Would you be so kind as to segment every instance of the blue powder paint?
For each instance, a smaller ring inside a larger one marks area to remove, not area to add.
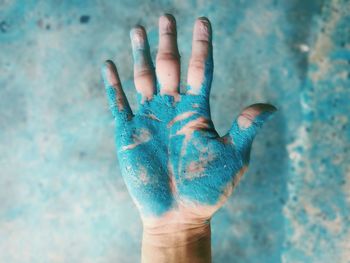
[[[160,216],[168,211],[177,209],[179,202],[190,201],[198,205],[208,205],[215,206],[223,196],[226,190],[233,182],[234,178],[243,167],[249,163],[249,158],[252,141],[258,129],[274,111],[264,112],[256,117],[249,128],[240,128],[236,121],[232,127],[230,133],[226,135],[226,141],[222,140],[216,131],[210,117],[210,113],[208,97],[209,88],[203,88],[204,92],[197,95],[180,95],[179,101],[174,101],[173,96],[163,95],[156,95],[139,106],[139,110],[129,121],[125,116],[129,112],[128,107],[119,110],[116,100],[118,95],[113,87],[109,86],[104,66],[102,71],[108,99],[112,113],[116,121],[116,142],[119,161],[126,184],[130,193],[144,216]],[[210,63],[205,63],[208,68],[203,85],[210,85],[212,72],[212,58]],[[197,125],[202,125],[197,128],[184,128],[188,124],[196,121],[202,119]],[[176,183],[176,191],[171,189],[171,176]],[[138,64],[138,56],[134,52],[134,59]],[[184,119],[175,119],[189,113]],[[142,133],[146,134],[142,139]]]

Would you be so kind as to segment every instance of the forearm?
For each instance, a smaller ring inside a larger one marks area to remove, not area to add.
[[[211,236],[210,221],[207,222],[202,224],[185,224],[187,225],[180,224],[160,227],[158,226],[154,227],[144,226],[142,246],[142,263],[147,263],[154,262],[161,263],[165,262],[170,263],[174,262],[179,263],[184,263],[188,262],[195,263],[211,263]]]

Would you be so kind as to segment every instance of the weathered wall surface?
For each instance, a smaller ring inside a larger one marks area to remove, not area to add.
[[[212,1],[79,1],[22,1],[0,0],[0,263],[33,262],[138,262],[140,257],[141,226],[137,211],[128,194],[119,172],[115,154],[112,117],[109,112],[99,73],[100,64],[107,58],[115,59],[129,99],[135,107],[135,94],[133,86],[131,48],[129,42],[129,30],[136,23],[144,24],[148,31],[153,58],[156,54],[158,16],[165,12],[173,13],[178,21],[179,46],[185,73],[189,56],[192,27],[195,17],[205,15],[211,19],[214,32],[214,52],[215,68],[211,102],[213,121],[222,135],[242,108],[256,102],[270,102],[280,110],[264,127],[256,138],[252,151],[250,168],[234,194],[213,219],[213,262],[292,262],[343,263],[350,262],[350,155],[349,151],[350,73],[350,2],[346,0],[312,0]]]

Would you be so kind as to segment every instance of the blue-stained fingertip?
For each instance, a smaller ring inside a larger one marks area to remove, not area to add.
[[[130,33],[130,37],[132,37],[133,33],[138,30],[146,31],[145,30],[145,29],[142,25],[138,24],[135,24],[131,29],[129,33]]]
[[[234,122],[229,132],[234,144],[238,151],[242,154],[244,163],[249,163],[249,156],[252,143],[255,136],[259,130],[268,119],[277,111],[276,107],[270,104],[261,103],[257,103],[249,106],[245,108]]]
[[[257,128],[261,128],[266,120],[267,120],[277,111],[276,107],[270,104],[261,103],[257,103],[249,106],[243,109],[243,110],[235,121],[231,129],[231,133],[235,133],[237,128],[242,132],[247,134],[254,135],[250,137],[253,138],[256,132],[257,132]],[[237,127],[236,126],[237,123]]]
[[[116,66],[115,66],[114,62],[110,60],[106,60],[102,67],[102,77],[106,88],[113,86],[116,87],[121,85],[119,77]]]
[[[130,38],[132,43],[133,48],[138,48],[144,46],[146,37],[146,31],[144,27],[142,25],[136,24],[137,25],[133,26],[129,33]]]
[[[114,63],[110,60],[106,60],[101,67],[101,73],[102,77],[105,87],[110,86],[111,84],[110,79],[111,71],[116,68],[115,67]]]

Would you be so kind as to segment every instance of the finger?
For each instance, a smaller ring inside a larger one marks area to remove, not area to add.
[[[157,77],[159,84],[160,93],[170,95],[176,96],[179,91],[180,75],[180,57],[177,44],[177,39],[176,20],[171,14],[167,14],[160,17],[159,22],[159,45],[157,57],[156,62],[156,71]]]
[[[257,131],[261,128],[265,121],[271,117],[273,113],[277,111],[277,108],[270,104],[257,103],[249,106],[245,108],[234,122],[229,132],[230,137],[231,137],[234,144],[238,150],[244,153],[249,153],[250,148]]]
[[[212,80],[213,72],[213,66],[212,43],[212,31],[210,22],[206,17],[202,17],[197,19],[195,23],[193,32],[192,49],[192,54],[190,59],[188,72],[187,83],[187,94],[202,95],[209,96],[209,93]]]
[[[120,123],[124,122],[131,119],[132,115],[133,115],[126,97],[122,88],[121,84],[115,64],[111,60],[107,60],[104,64],[102,68],[102,76],[104,83],[107,95],[110,108],[113,115],[116,120]]]
[[[134,64],[134,78],[135,86],[137,91],[140,95],[141,99],[140,100],[142,104],[146,100],[151,100],[155,92],[155,76],[154,69],[150,53],[150,50],[146,32],[142,26],[137,26],[131,30],[130,35],[132,44]]]

